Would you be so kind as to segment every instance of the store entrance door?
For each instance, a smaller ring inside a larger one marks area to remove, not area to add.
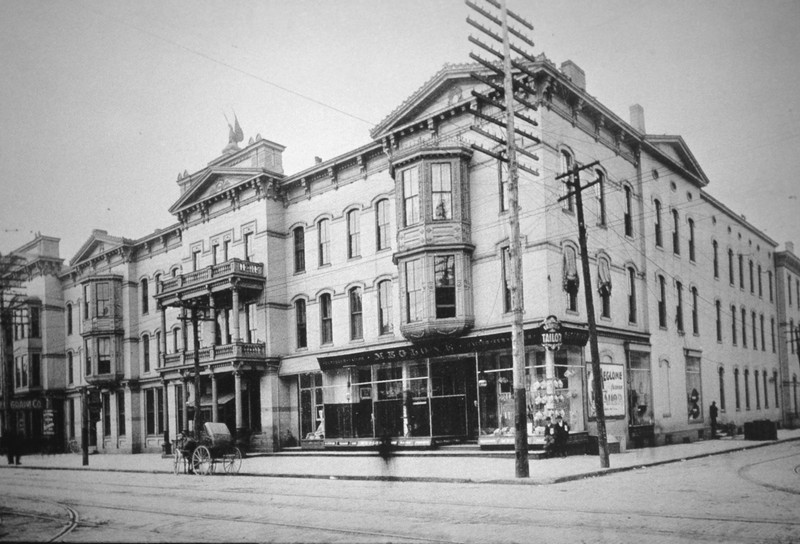
[[[478,431],[477,424],[476,381],[475,360],[470,358],[440,362],[432,362],[430,366],[431,384],[432,436],[437,437],[450,437],[461,440],[473,440],[477,438]]]

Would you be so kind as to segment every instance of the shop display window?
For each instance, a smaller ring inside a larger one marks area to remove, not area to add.
[[[654,422],[652,400],[652,386],[650,362],[650,357],[648,353],[633,351],[629,351],[628,383],[629,425],[652,425]]]

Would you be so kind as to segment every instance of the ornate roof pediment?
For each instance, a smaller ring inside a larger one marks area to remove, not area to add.
[[[70,265],[73,266],[81,262],[90,260],[104,254],[113,249],[126,245],[130,245],[132,243],[125,238],[108,235],[107,231],[95,229],[87,240],[70,261]]]
[[[268,173],[263,168],[238,168],[212,167],[202,177],[198,178],[188,190],[170,207],[169,211],[174,214],[200,203],[217,197],[248,182]]]
[[[697,183],[699,187],[705,187],[710,182],[686,143],[682,137],[677,135],[653,135],[647,134],[644,138],[645,142],[651,144],[651,146],[675,165],[687,172]]]
[[[449,109],[458,104],[472,100],[471,90],[481,85],[469,76],[471,71],[484,71],[473,63],[463,65],[446,65],[383,120],[373,128],[370,134],[373,139],[379,139],[396,129],[413,123]]]

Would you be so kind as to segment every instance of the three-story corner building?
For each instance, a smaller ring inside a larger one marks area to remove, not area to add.
[[[401,446],[421,447],[459,440],[496,448],[514,444],[510,287],[508,169],[472,144],[497,152],[501,149],[486,133],[502,134],[483,118],[501,115],[495,106],[475,99],[471,90],[492,91],[469,77],[476,65],[447,65],[373,129],[371,143],[297,173],[284,174],[279,144],[257,137],[241,150],[234,144],[200,171],[178,177],[180,195],[170,210],[177,222],[139,239],[118,238],[96,230],[66,266],[58,258],[57,239],[40,237],[16,252],[28,256],[29,322],[36,314],[50,332],[36,344],[13,340],[15,358],[40,353],[49,380],[38,385],[59,431],[53,439],[65,443],[80,436],[87,387],[101,392],[101,417],[90,425],[90,445],[104,452],[157,451],[180,431],[192,428],[198,398],[203,421],[222,421],[254,450],[375,446],[386,436]],[[595,433],[590,357],[584,346],[565,344],[550,365],[537,339],[539,324],[555,314],[568,331],[585,331],[584,282],[590,281],[595,295],[607,430],[621,448],[702,438],[708,431],[707,405],[716,400],[722,422],[738,425],[757,418],[796,423],[796,377],[781,339],[789,310],[798,308],[798,288],[787,283],[800,272],[791,248],[776,255],[776,243],[703,190],[710,181],[681,137],[646,134],[643,109],[634,105],[627,122],[586,92],[586,74],[570,60],[557,67],[543,56],[519,74],[535,92],[525,94],[521,120],[520,225],[522,232],[529,442],[540,441],[545,416],[563,414],[579,439]],[[598,182],[582,194],[588,229],[590,278],[583,277],[577,233],[577,203],[558,176],[577,165],[595,162],[580,178]],[[38,433],[37,413],[18,403],[9,415],[30,435]],[[13,391],[15,401],[31,393],[29,385]],[[194,372],[199,365],[202,385],[196,390]]]

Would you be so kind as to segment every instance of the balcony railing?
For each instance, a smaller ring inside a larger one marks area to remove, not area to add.
[[[201,269],[165,279],[159,282],[157,297],[167,297],[171,294],[195,287],[202,286],[216,281],[237,278],[264,281],[264,264],[260,263],[233,259],[222,263],[205,267]]]
[[[245,360],[256,361],[262,361],[266,356],[266,346],[262,343],[247,343],[240,342],[236,343],[201,347],[199,351],[199,360],[201,364],[234,361],[241,361]],[[165,358],[165,367],[171,367],[194,364],[194,350],[167,354]]]

